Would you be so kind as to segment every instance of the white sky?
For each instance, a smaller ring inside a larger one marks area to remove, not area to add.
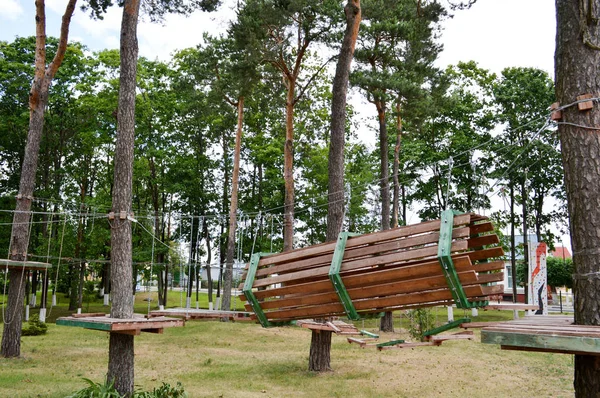
[[[482,67],[498,73],[507,67],[519,66],[540,68],[554,76],[555,8],[553,0],[479,0],[470,10],[457,11],[454,17],[445,22],[441,40],[445,46],[437,66],[442,67],[462,61],[474,60]],[[232,0],[226,0],[219,12],[210,14],[197,12],[188,17],[169,15],[163,25],[142,21],[138,29],[140,55],[150,59],[167,60],[175,50],[191,47],[198,44],[204,32],[215,34],[225,31],[228,21],[234,14],[231,8]],[[82,42],[92,50],[100,50],[106,48],[118,48],[121,13],[122,9],[113,6],[102,21],[94,21],[78,9],[72,19],[70,39]],[[0,40],[11,41],[17,36],[35,35],[34,6],[33,0],[0,0]],[[60,20],[67,0],[46,0],[47,10],[47,35],[58,36]],[[571,246],[568,237],[562,237],[566,246]]]

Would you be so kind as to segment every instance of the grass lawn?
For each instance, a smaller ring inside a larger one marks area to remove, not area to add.
[[[479,343],[479,332],[474,341],[447,341],[442,346],[382,351],[348,344],[344,337],[334,335],[331,354],[332,373],[316,374],[307,371],[311,331],[295,327],[265,329],[253,323],[223,323],[215,321],[189,321],[184,328],[166,329],[163,335],[143,334],[135,339],[136,367],[136,385],[145,390],[150,390],[164,382],[174,385],[180,380],[190,397],[467,397],[507,397],[524,396],[547,397],[572,397],[573,359],[572,355],[503,351],[497,346]],[[47,335],[22,338],[21,359],[0,359],[0,397],[63,397],[85,386],[84,377],[100,382],[106,374],[108,355],[108,333],[60,326],[50,323]],[[512,311],[481,311],[477,321],[490,321],[512,318]],[[395,319],[396,334],[382,334],[380,341],[409,337],[404,330],[407,320],[399,317]],[[50,311],[49,322],[54,322],[57,316],[67,315],[66,300],[61,297],[58,306]],[[147,309],[147,293],[139,293],[136,299],[136,312],[146,313]],[[91,312],[107,310],[98,299],[83,310]],[[355,323],[360,328],[377,331],[376,320]],[[179,293],[172,292],[169,302],[170,306],[180,306]],[[438,309],[437,322],[445,322],[446,309]],[[463,311],[457,310],[454,317],[461,317]],[[200,305],[206,307],[204,296]]]

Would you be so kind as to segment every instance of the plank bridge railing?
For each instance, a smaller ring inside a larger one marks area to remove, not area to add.
[[[502,294],[503,286],[495,283],[503,280],[504,261],[498,260],[504,253],[492,225],[486,217],[471,213],[455,215],[452,211],[445,211],[440,219],[364,235],[342,233],[337,241],[276,254],[255,253],[243,276],[242,289],[247,311],[253,311],[260,324],[266,327],[301,319],[345,316],[354,319],[382,312],[455,303],[460,308],[484,306],[488,296]]]

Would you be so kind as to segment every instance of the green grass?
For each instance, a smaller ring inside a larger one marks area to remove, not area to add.
[[[518,396],[555,397],[573,397],[572,378],[573,370],[572,355],[501,351],[498,346],[480,344],[477,331],[475,341],[449,341],[438,347],[427,347],[404,350],[377,351],[373,348],[361,348],[347,343],[344,337],[334,335],[331,354],[332,373],[316,374],[307,371],[310,337],[309,330],[293,327],[265,329],[250,323],[224,323],[213,321],[189,321],[184,328],[166,329],[163,335],[143,334],[136,338],[136,386],[147,391],[165,382],[174,385],[180,380],[190,397],[467,397],[491,397]],[[46,336],[22,337],[22,359],[0,359],[0,397],[63,397],[85,387],[84,377],[98,382],[103,380],[107,370],[108,352],[108,333],[50,324]],[[494,321],[512,318],[512,311],[481,311],[477,321]],[[409,337],[401,325],[406,326],[406,319],[395,317],[396,334],[383,334],[381,341]],[[378,328],[374,320],[356,322],[357,327],[375,332]],[[147,312],[147,303],[141,300],[146,295],[141,293],[136,301],[136,311]],[[60,314],[67,314],[61,298],[60,305],[52,310],[52,318]],[[439,324],[446,320],[446,310],[442,308],[435,311]],[[90,305],[90,311],[108,309],[99,301]],[[179,307],[179,295],[172,294],[169,303]],[[462,311],[455,311],[455,318],[462,317]]]

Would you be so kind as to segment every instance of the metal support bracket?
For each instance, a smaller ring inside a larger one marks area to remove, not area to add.
[[[472,304],[467,298],[455,268],[451,255],[452,234],[453,228],[453,221],[455,213],[453,210],[446,210],[442,212],[440,223],[440,229],[438,247],[438,253],[437,257],[442,269],[453,298],[458,308],[473,308]]]
[[[340,275],[340,271],[345,249],[346,244],[348,237],[360,235],[355,233],[345,232],[341,232],[338,237],[329,272],[329,277],[349,319],[354,320],[359,320],[361,318],[354,306]]]
[[[269,321],[266,315],[261,307],[259,302],[252,290],[253,285],[260,258],[269,254],[270,253],[256,253],[252,255],[249,267],[242,291],[256,315],[258,320],[263,327],[271,327],[288,325],[292,322],[273,322]]]

